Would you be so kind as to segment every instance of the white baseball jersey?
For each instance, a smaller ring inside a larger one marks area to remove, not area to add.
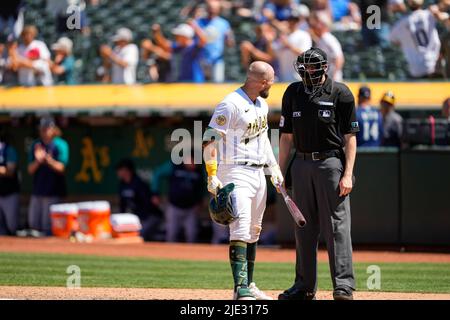
[[[428,10],[419,9],[413,12],[396,23],[392,29],[390,36],[390,40],[397,43],[401,46],[408,64],[410,74],[414,77],[420,77],[434,73],[441,45],[436,27],[436,23],[432,13]]]
[[[269,141],[267,136],[268,126],[267,120],[268,108],[267,102],[259,96],[254,104],[241,88],[239,89],[226,96],[217,106],[208,126],[223,134],[223,138],[219,143],[218,149],[219,153],[219,164],[240,164],[244,163],[251,164],[265,164],[268,160],[266,154],[266,144]]]

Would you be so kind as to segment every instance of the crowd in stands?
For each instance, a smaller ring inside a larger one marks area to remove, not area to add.
[[[342,80],[345,59],[343,46],[333,33],[337,31],[360,30],[364,47],[390,48],[396,45],[400,47],[407,63],[409,77],[415,79],[449,77],[449,65],[450,3],[445,0],[424,4],[424,0],[266,0],[242,1],[206,0],[202,1],[191,1],[179,12],[180,24],[168,32],[165,27],[151,21],[147,21],[150,34],[139,42],[134,31],[122,25],[115,25],[116,34],[97,49],[101,63],[96,68],[97,80],[105,83],[132,84],[137,82],[137,70],[139,63],[145,63],[150,82],[227,82],[225,56],[228,48],[239,47],[243,71],[254,60],[263,60],[273,65],[279,81],[287,82],[299,79],[292,65],[298,55],[313,46],[323,49],[329,58],[330,75],[336,80]],[[77,83],[75,77],[76,59],[73,55],[74,37],[69,25],[76,23],[70,13],[71,6],[77,8],[79,15],[77,28],[83,37],[91,37],[91,28],[86,8],[94,8],[109,4],[109,0],[46,0],[46,10],[54,19],[55,33],[61,37],[47,49],[49,44],[39,40],[39,30],[31,24],[24,24],[28,1],[15,0],[3,5],[0,9],[0,79],[3,84],[10,85],[17,84],[27,86]],[[255,26],[254,34],[237,44],[232,26],[222,13],[252,20]]]

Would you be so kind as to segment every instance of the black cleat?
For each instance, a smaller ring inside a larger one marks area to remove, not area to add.
[[[278,300],[315,300],[315,294],[316,293],[303,291],[294,286],[286,290],[278,296]]]
[[[336,288],[333,292],[333,296],[334,300],[353,300],[353,298],[352,289],[342,288]]]

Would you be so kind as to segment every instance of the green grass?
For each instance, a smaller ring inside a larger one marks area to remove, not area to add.
[[[68,275],[65,271],[69,265],[78,265],[81,269],[81,286],[86,287],[124,287],[147,288],[194,288],[227,289],[233,284],[230,269],[228,262],[206,261],[187,261],[134,258],[118,258],[80,255],[0,253],[0,285],[35,286],[65,286]],[[450,264],[414,263],[378,263],[381,270],[381,291],[404,292],[421,292],[450,293]],[[294,263],[268,263],[262,262],[256,264],[255,279],[261,288],[279,290],[289,287],[293,281],[294,271]],[[366,283],[369,274],[365,273],[370,264],[366,263],[355,263],[355,270],[358,290],[367,292]],[[319,279],[319,290],[331,290],[331,283],[328,265],[320,262],[318,275]]]

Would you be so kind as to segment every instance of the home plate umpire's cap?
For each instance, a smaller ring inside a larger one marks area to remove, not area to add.
[[[230,183],[218,190],[217,195],[211,199],[208,207],[211,218],[213,221],[221,225],[228,225],[234,221],[238,218],[235,208],[235,201],[232,192],[235,186],[233,183]]]

